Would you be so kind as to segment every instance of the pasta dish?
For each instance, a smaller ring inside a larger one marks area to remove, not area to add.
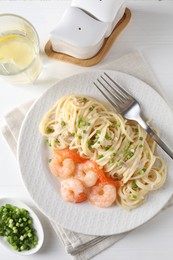
[[[90,97],[86,97],[78,95],[69,95],[63,97],[46,113],[41,122],[40,127],[41,134],[46,138],[48,145],[52,152],[52,156],[49,162],[51,172],[57,176],[61,182],[61,192],[64,200],[70,202],[81,202],[87,199],[93,204],[99,207],[108,207],[116,203],[125,209],[130,210],[137,207],[143,203],[148,193],[159,188],[164,184],[166,177],[166,166],[162,158],[155,153],[155,143],[152,139],[136,122],[124,119],[112,106],[106,105]]]

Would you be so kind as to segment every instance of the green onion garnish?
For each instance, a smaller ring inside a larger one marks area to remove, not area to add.
[[[121,166],[122,162],[120,162],[120,161],[116,163],[117,168],[118,167]]]
[[[146,170],[145,168],[144,168],[140,170],[139,173],[140,174],[144,174]]]
[[[54,132],[54,130],[52,128],[48,127],[47,126],[46,133],[49,134]]]
[[[61,123],[62,126],[65,126],[66,124],[63,120]]]
[[[89,140],[88,143],[88,148],[91,149],[91,147],[94,143],[94,141],[93,140]]]
[[[109,136],[107,132],[106,132],[105,136],[106,140],[112,140],[111,136]]]
[[[126,160],[128,160],[134,156],[134,151],[133,153],[132,151],[128,153],[126,157]]]
[[[132,183],[132,189],[136,190],[138,187],[138,186],[134,180]]]
[[[25,250],[29,250],[35,247],[38,243],[38,237],[36,233],[36,231],[33,225],[33,220],[30,214],[27,210],[23,208],[19,208],[10,204],[5,204],[4,206],[0,206],[0,236],[8,237],[7,238],[7,240],[10,245],[16,250],[20,252]]]
[[[131,194],[130,198],[132,199],[136,199],[137,197],[137,195],[135,194]]]
[[[84,121],[83,121],[79,124],[82,126],[86,126],[87,123]]]
[[[116,126],[121,126],[121,122],[119,121],[117,121]]]
[[[104,157],[102,154],[100,155],[98,155],[98,159],[100,159]]]

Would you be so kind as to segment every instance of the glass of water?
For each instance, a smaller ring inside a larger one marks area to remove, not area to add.
[[[16,15],[10,14],[1,14],[0,17],[0,75],[6,80],[12,84],[18,85],[19,84],[30,84],[34,82],[39,75],[41,71],[41,60],[39,47],[39,38],[37,33],[35,29],[30,22],[29,22],[24,18]]]

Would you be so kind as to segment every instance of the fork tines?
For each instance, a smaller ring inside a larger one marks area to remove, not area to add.
[[[109,102],[119,110],[119,106],[129,99],[131,98],[131,97],[127,91],[123,88],[114,80],[106,73],[104,71],[104,76],[101,75],[100,78],[97,79],[97,84],[95,81],[94,84],[97,88],[104,96]]]

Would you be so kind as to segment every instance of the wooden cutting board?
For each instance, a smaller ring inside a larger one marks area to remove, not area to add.
[[[129,22],[131,17],[131,13],[129,9],[127,7],[124,14],[124,15],[115,27],[113,31],[109,37],[105,39],[101,49],[99,51],[96,55],[88,59],[81,59],[70,56],[66,54],[53,51],[52,46],[50,40],[46,43],[45,48],[45,52],[47,55],[47,56],[57,60],[74,64],[81,66],[85,66],[87,67],[92,66],[100,62],[105,56],[110,49],[112,45],[118,36],[123,30]]]

